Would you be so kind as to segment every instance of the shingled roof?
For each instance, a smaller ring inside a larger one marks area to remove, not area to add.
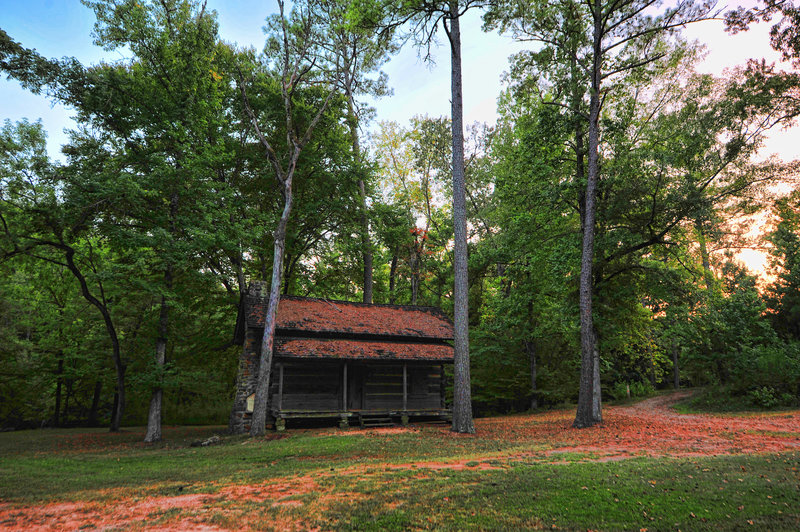
[[[324,358],[370,360],[376,361],[383,360],[412,360],[438,362],[453,361],[453,348],[448,345],[392,342],[366,341],[357,340],[291,338],[276,340],[275,355],[284,358],[300,358],[307,359]]]
[[[278,309],[276,327],[277,333],[284,333],[322,335],[344,335],[375,339],[380,338],[405,340],[412,339],[422,339],[446,341],[453,339],[453,324],[439,309],[432,307],[366,304],[322,299],[282,296]],[[246,326],[258,328],[263,327],[267,304],[267,298],[247,296],[245,303]]]
[[[275,355],[281,358],[387,360],[410,360],[445,362],[453,360],[453,348],[449,343],[453,338],[453,323],[439,309],[432,307],[366,304],[322,299],[281,296],[276,323]],[[244,341],[244,328],[262,329],[268,301],[265,297],[245,296],[239,311],[235,341],[240,344]]]

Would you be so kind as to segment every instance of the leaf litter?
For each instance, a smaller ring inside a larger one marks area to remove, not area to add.
[[[520,460],[539,459],[555,464],[582,461],[613,461],[640,456],[694,457],[739,454],[791,452],[800,449],[800,437],[795,436],[800,425],[800,413],[789,413],[739,416],[729,415],[679,414],[670,408],[672,404],[687,397],[689,392],[679,392],[645,400],[633,405],[605,407],[603,424],[587,429],[575,429],[571,427],[573,413],[567,410],[479,419],[475,421],[477,435],[455,435],[445,428],[425,430],[425,435],[434,439],[469,438],[534,444],[536,450],[525,450],[523,446],[464,459],[354,466],[335,470],[336,477],[352,477],[352,482],[361,481],[387,470],[484,470],[501,468]],[[308,503],[312,515],[321,516],[332,503],[363,498],[362,494],[337,491],[322,486],[319,481],[334,474],[325,468],[317,472],[264,483],[223,486],[215,493],[149,497],[137,499],[125,498],[123,494],[111,501],[60,502],[30,506],[0,503],[0,530],[58,530],[140,528],[209,531],[255,526],[259,523],[246,524],[251,504],[270,513],[270,526],[286,530],[307,529],[307,524],[292,511]],[[402,430],[380,432],[386,436],[408,432]]]

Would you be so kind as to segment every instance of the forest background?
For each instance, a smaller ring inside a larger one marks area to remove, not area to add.
[[[144,423],[155,389],[162,393],[165,423],[224,423],[229,413],[239,351],[231,342],[238,301],[250,281],[270,279],[274,230],[285,199],[275,185],[275,171],[254,123],[278,153],[290,153],[293,133],[313,129],[296,161],[294,207],[287,230],[282,286],[286,294],[362,301],[368,283],[375,303],[436,305],[453,312],[452,137],[449,117],[414,116],[407,124],[382,121],[367,105],[379,96],[391,102],[381,65],[401,48],[427,52],[426,42],[406,24],[379,32],[363,23],[386,2],[357,2],[355,12],[335,3],[296,2],[286,19],[269,17],[265,50],[240,48],[222,41],[214,12],[195,2],[86,2],[98,18],[94,30],[98,45],[121,57],[89,66],[70,58],[48,59],[0,33],[0,69],[24,88],[72,108],[76,124],[54,158],[40,122],[6,121],[0,135],[0,421],[5,428]],[[675,27],[609,51],[604,64],[613,66],[602,94],[593,286],[595,331],[603,397],[621,398],[677,385],[707,386],[720,403],[735,398],[756,407],[797,406],[800,395],[800,209],[794,162],[758,155],[770,131],[791,125],[798,112],[798,11],[791,2],[767,2],[727,18],[731,29],[771,16],[773,45],[789,63],[785,70],[743,58],[739,67],[717,76],[695,72],[702,51]],[[588,46],[583,3],[461,2],[483,16],[487,31],[499,29],[523,41],[509,63],[497,107],[497,124],[467,127],[466,162],[472,398],[477,414],[539,408],[576,401],[580,375],[579,288],[591,82],[580,67]],[[758,278],[734,258],[736,250],[764,248],[770,256],[768,274]],[[669,9],[650,2],[623,2],[622,16],[646,25],[645,15],[669,16]],[[535,20],[558,22],[532,30],[527,4],[538,7]],[[343,37],[352,40],[353,56],[336,53]],[[286,58],[300,59],[301,68],[287,76]],[[551,34],[559,46],[531,42]],[[749,229],[755,219],[764,229],[755,236]]]

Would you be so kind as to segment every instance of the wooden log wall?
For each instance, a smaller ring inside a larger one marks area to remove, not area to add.
[[[441,365],[408,365],[408,410],[439,409],[444,408],[441,396]]]
[[[340,412],[346,410],[404,411],[403,375],[404,371],[403,364],[366,364],[348,360],[348,405],[344,405],[344,362],[294,361],[283,361],[276,364],[270,389],[270,403],[273,410],[304,412]],[[405,410],[436,410],[444,408],[441,382],[442,366],[437,364],[406,363],[406,381]]]
[[[342,365],[315,362],[311,363],[294,362],[283,363],[283,393],[280,399],[280,409],[307,412],[317,411],[326,412],[337,412],[342,410]],[[279,376],[279,371],[273,371],[274,378],[270,390],[272,396],[270,400],[273,410],[279,406],[279,391],[281,387]]]

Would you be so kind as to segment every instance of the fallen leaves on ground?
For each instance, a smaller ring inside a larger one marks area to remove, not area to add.
[[[532,447],[499,452],[442,462],[414,462],[406,464],[387,464],[383,467],[362,465],[336,470],[336,476],[351,476],[354,482],[374,474],[381,469],[494,469],[497,461],[525,460],[532,457],[546,459],[577,453],[582,460],[616,460],[634,456],[659,456],[682,457],[730,454],[775,453],[797,450],[800,446],[797,430],[800,425],[800,413],[771,414],[742,416],[686,415],[675,413],[669,406],[689,395],[685,392],[652,398],[631,406],[605,408],[603,424],[587,429],[572,429],[573,411],[562,410],[535,414],[476,419],[476,435],[453,434],[446,428],[426,430],[426,435],[435,438],[478,438],[489,441],[529,443]],[[321,471],[313,474],[254,485],[234,485],[221,487],[216,493],[147,497],[143,499],[118,498],[113,502],[84,502],[54,503],[29,507],[0,503],[0,530],[74,530],[93,527],[99,529],[156,527],[160,530],[221,530],[229,528],[228,523],[247,522],[248,503],[269,509],[270,526],[286,530],[305,529],[304,523],[292,517],[292,508],[304,505],[303,495],[314,491],[318,496],[310,502],[316,515],[320,515],[330,503],[360,496],[354,493],[318,493],[320,479],[332,474],[328,471]],[[68,444],[83,443],[86,448],[101,448],[108,436],[88,436]],[[380,431],[382,436],[409,431],[400,428]],[[121,435],[119,439],[127,442],[131,435]],[[219,521],[221,526],[210,524]]]
[[[634,455],[659,456],[704,456],[747,453],[775,453],[800,449],[800,438],[797,431],[800,426],[800,414],[793,413],[734,416],[679,414],[669,408],[672,404],[688,396],[688,391],[648,399],[632,406],[606,408],[603,413],[604,423],[590,428],[576,429],[572,427],[574,412],[562,410],[545,413],[480,419],[476,420],[477,437],[509,441],[532,442],[553,447],[547,454],[568,453],[589,453],[606,459]],[[445,433],[443,437],[464,437]]]

